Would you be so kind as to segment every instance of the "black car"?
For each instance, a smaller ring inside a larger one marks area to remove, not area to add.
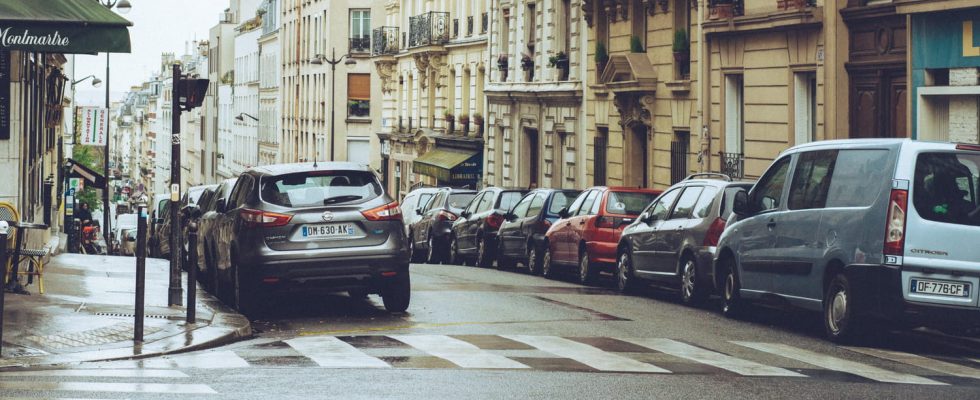
[[[504,215],[529,191],[525,189],[489,187],[479,192],[466,208],[461,212],[459,217],[452,226],[450,250],[450,263],[458,264],[465,260],[474,260],[478,266],[485,267],[491,266],[495,258],[493,254],[497,244],[497,232],[504,219]]]
[[[499,264],[512,265],[519,263],[526,265],[530,274],[537,274],[541,272],[544,236],[553,223],[560,219],[559,211],[568,206],[582,192],[578,190],[536,189],[526,195],[507,213],[498,233],[499,243],[497,254]]]
[[[473,190],[446,188],[441,188],[425,206],[415,211],[422,217],[409,228],[409,236],[411,247],[411,261],[420,262],[438,263],[445,259],[449,250],[449,241],[452,225],[459,217],[463,210],[475,197],[477,192]]]
[[[159,210],[158,220],[154,222],[156,227],[151,243],[155,244],[155,250],[151,250],[151,253],[155,253],[158,257],[169,259],[171,252],[171,227],[173,223],[171,216],[171,201],[161,201],[161,206]],[[187,215],[183,211],[188,204],[196,204],[198,200],[207,188],[214,188],[214,184],[209,186],[198,186],[190,187],[181,198],[178,209],[182,211],[178,216],[183,235],[182,240],[186,239],[186,231]],[[186,259],[186,241],[182,247],[181,257],[182,261]]]
[[[217,249],[219,232],[215,228],[219,219],[223,214],[224,210],[218,207],[220,202],[228,198],[238,178],[231,178],[223,181],[213,190],[213,194],[207,202],[202,202],[200,211],[202,215],[199,219],[199,263],[202,267],[199,274],[200,280],[209,291],[220,298],[227,297],[220,286],[217,275],[219,261]],[[227,259],[222,265],[227,265]]]
[[[385,192],[376,174],[366,165],[342,162],[322,162],[273,165],[251,168],[242,173],[228,197],[218,199],[216,206],[222,214],[212,228],[216,233],[218,258],[226,257],[228,265],[218,265],[218,286],[227,288],[237,309],[246,313],[268,304],[265,300],[273,295],[302,292],[318,294],[345,291],[352,297],[364,297],[373,293],[380,294],[387,311],[400,312],[408,308],[410,297],[408,247],[399,206]]]

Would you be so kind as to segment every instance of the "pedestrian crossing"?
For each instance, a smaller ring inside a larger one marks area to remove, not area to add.
[[[190,395],[195,396],[217,394],[215,390],[206,384],[192,383],[182,383],[191,377],[180,370],[154,369],[136,369],[94,368],[92,369],[49,369],[0,372],[0,400],[14,399],[17,394],[22,398],[36,398],[40,396],[47,398],[61,398],[58,394],[85,394],[96,393],[101,394],[154,395]]]

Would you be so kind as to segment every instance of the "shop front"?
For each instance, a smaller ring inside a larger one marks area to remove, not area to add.
[[[462,188],[477,189],[482,178],[483,158],[482,151],[471,149],[440,147],[435,147],[413,161],[413,172],[428,177],[433,180],[434,186],[448,186]]]

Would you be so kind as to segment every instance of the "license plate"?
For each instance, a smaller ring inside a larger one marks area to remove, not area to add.
[[[302,236],[306,238],[323,238],[346,237],[354,236],[356,234],[356,230],[353,224],[322,224],[320,225],[306,225],[302,227]]]
[[[913,293],[955,297],[969,297],[969,285],[962,283],[946,282],[929,280],[911,279],[910,291]]]

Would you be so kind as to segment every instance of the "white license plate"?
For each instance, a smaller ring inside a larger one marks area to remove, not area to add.
[[[320,224],[318,225],[306,225],[302,227],[302,236],[306,238],[322,238],[345,237],[355,236],[356,230],[353,224]]]
[[[926,294],[955,297],[969,297],[969,285],[962,283],[946,282],[929,280],[911,279],[910,292],[921,294]]]

